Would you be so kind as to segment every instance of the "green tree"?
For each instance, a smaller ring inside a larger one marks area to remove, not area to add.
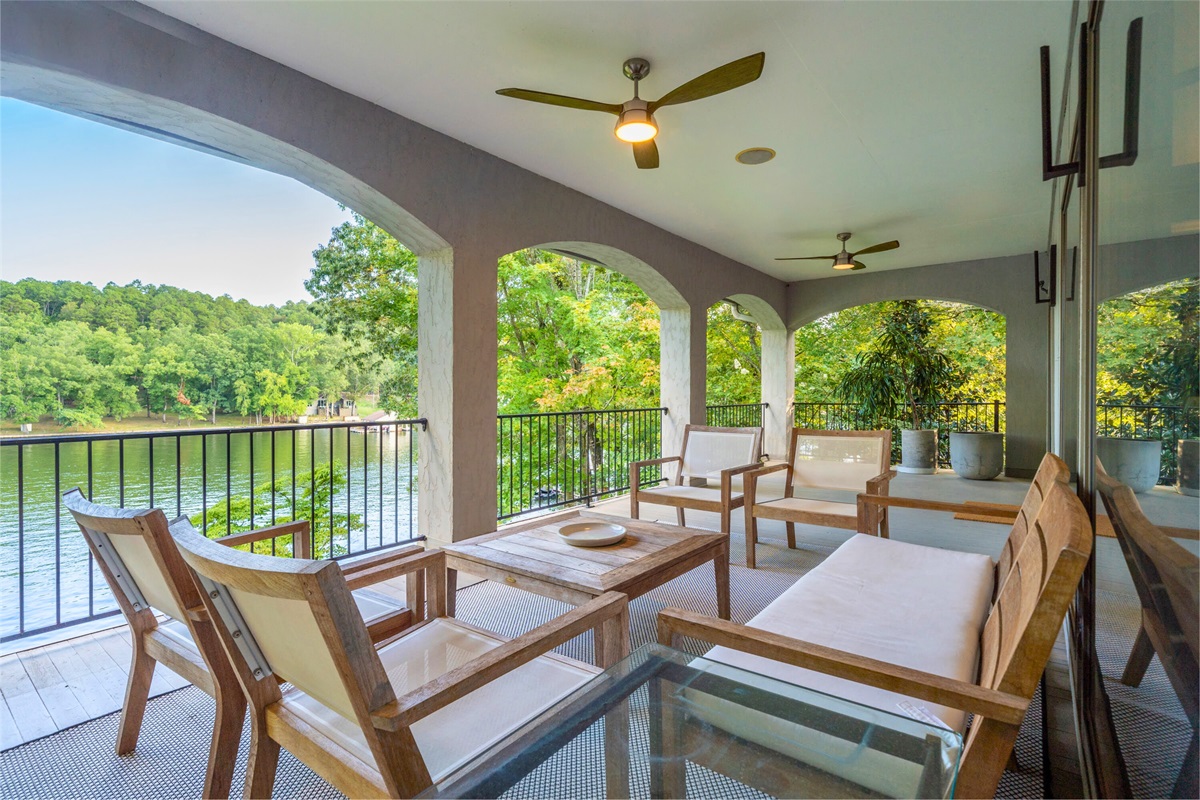
[[[326,557],[346,554],[350,534],[363,530],[361,514],[331,510],[331,500],[344,490],[347,481],[344,463],[335,461],[331,464],[318,465],[314,471],[297,475],[294,482],[291,475],[285,474],[275,480],[260,483],[253,489],[255,516],[251,517],[251,499],[249,494],[214,503],[203,513],[190,516],[191,523],[211,538],[252,530],[265,524],[280,524],[304,519],[310,522],[314,557]],[[265,554],[293,555],[291,536],[277,540],[254,543],[252,551]],[[264,521],[264,510],[275,508],[273,522]],[[297,501],[292,503],[293,490]]]
[[[956,371],[949,357],[938,349],[933,339],[934,314],[915,300],[890,303],[868,350],[855,356],[851,366],[842,376],[838,387],[839,395],[860,406],[862,413],[879,425],[900,417],[901,409],[906,410],[913,430],[922,427],[922,406],[950,399],[955,389]]]

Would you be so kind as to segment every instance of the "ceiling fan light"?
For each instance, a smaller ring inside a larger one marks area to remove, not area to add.
[[[850,255],[846,252],[842,252],[835,257],[833,267],[836,270],[850,270],[855,269],[855,263]]]
[[[649,110],[645,101],[633,100],[626,103],[618,118],[614,134],[623,141],[630,143],[638,143],[648,141],[654,138],[658,132],[657,126]]]

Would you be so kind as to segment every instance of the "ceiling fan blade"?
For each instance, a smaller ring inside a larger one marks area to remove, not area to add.
[[[800,257],[776,258],[775,260],[779,261],[802,260],[835,260],[838,255],[832,255],[828,256]]]
[[[761,75],[765,59],[765,53],[760,52],[737,60],[712,70],[676,88],[656,101],[649,103],[650,113],[664,106],[694,101],[730,90],[752,82]]]
[[[896,240],[879,244],[857,251],[852,254],[854,256],[882,252],[898,248],[901,244]]]
[[[659,156],[658,149],[653,139],[644,142],[636,143],[632,145],[635,160],[639,169],[654,169],[659,167]]]
[[[866,269],[866,265],[863,263],[858,261],[854,261],[854,266],[850,267],[851,271],[855,271],[859,270]]]
[[[620,114],[622,108],[621,104],[603,103],[584,99],[537,91],[514,88],[497,90],[497,94],[508,97],[546,104],[582,110],[598,111],[615,114]]]

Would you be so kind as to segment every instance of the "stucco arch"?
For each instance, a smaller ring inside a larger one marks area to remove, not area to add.
[[[784,319],[779,315],[771,304],[762,298],[752,294],[739,293],[730,295],[722,300],[731,300],[746,311],[764,331],[785,331]]]
[[[279,138],[183,104],[115,87],[74,75],[6,61],[0,64],[0,81],[5,95],[293,178],[365,216],[416,253],[437,252],[450,246],[445,239],[393,200],[358,177]]]
[[[656,269],[641,259],[616,247],[592,242],[572,241],[557,241],[534,245],[536,249],[548,250],[589,261],[620,273],[634,282],[663,310],[687,309],[690,305],[679,290]]]

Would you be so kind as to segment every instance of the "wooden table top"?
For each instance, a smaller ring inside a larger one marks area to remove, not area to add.
[[[728,541],[728,535],[584,511],[578,511],[511,527],[462,542],[444,546],[450,567],[470,572],[472,562],[538,580],[547,581],[590,594],[622,590],[627,586],[641,581],[648,575],[666,570],[707,550],[721,549]],[[581,520],[593,520],[623,525],[628,533],[622,542],[602,547],[576,547],[563,542],[558,533],[560,527]]]

